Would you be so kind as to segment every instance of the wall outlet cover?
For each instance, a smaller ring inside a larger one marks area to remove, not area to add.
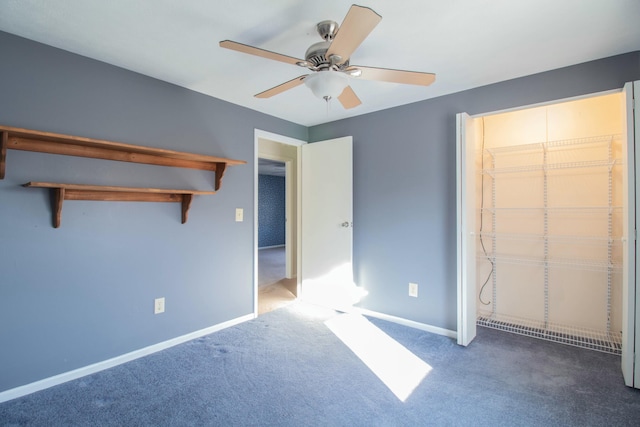
[[[160,298],[156,298],[154,301],[154,314],[159,314],[164,312],[165,310],[165,299],[166,298],[162,297]]]

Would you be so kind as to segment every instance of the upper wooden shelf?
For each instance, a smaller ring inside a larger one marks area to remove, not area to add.
[[[206,191],[126,187],[104,186],[73,184],[42,182],[27,182],[24,187],[47,188],[52,189],[53,224],[55,228],[60,227],[63,201],[68,200],[118,201],[163,202],[177,202],[182,204],[182,224],[187,223],[188,213],[194,195],[206,195],[215,194],[215,191]]]
[[[166,166],[206,170],[215,172],[215,180],[214,187],[216,191],[220,189],[222,178],[227,166],[245,164],[245,161],[235,160],[219,157],[170,150],[74,136],[4,126],[0,126],[0,179],[4,178],[5,173],[6,155],[8,149],[20,150],[121,161]]]

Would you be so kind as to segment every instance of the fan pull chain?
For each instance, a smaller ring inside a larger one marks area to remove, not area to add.
[[[332,98],[333,97],[328,96],[324,96],[323,98],[326,102],[326,113],[327,119],[329,116],[329,103]]]

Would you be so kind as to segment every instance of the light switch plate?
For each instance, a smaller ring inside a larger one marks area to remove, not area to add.
[[[243,208],[236,208],[235,217],[235,221],[238,222],[243,222]]]
[[[416,283],[409,283],[409,296],[414,297],[418,297],[418,284]]]

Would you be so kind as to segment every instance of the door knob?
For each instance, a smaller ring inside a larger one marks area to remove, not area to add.
[[[341,222],[341,226],[345,228],[346,228],[350,227],[351,223],[347,221],[346,221],[342,223]]]

